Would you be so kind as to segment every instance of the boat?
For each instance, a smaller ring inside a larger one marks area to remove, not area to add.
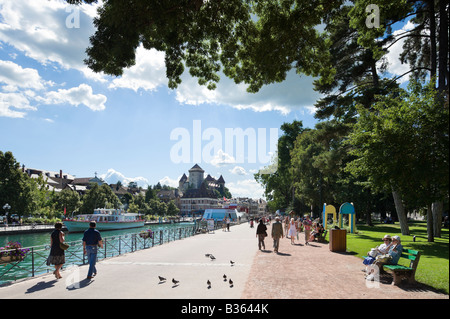
[[[230,218],[231,221],[236,221],[239,215],[236,209],[222,208],[217,208],[213,209],[205,209],[205,211],[203,215],[202,220],[214,219],[216,221],[221,221],[225,219],[223,218]]]
[[[63,220],[64,225],[66,226],[69,232],[83,232],[89,228],[89,224],[92,220],[96,222],[96,229],[101,230],[117,230],[141,227],[145,224],[143,219],[140,214],[128,213],[121,209],[113,209],[99,208],[94,210],[94,214],[81,214]]]

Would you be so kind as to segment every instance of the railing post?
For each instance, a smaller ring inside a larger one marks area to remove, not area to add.
[[[32,265],[32,277],[34,277],[34,247],[31,247],[31,251]]]

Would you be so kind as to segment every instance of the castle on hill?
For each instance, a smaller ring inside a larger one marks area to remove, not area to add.
[[[179,190],[185,195],[194,195],[200,192],[206,193],[210,192],[215,193],[214,191],[217,190],[222,193],[225,187],[225,182],[222,174],[217,180],[208,174],[206,178],[204,178],[204,170],[196,163],[189,171],[189,177],[184,174],[179,181]],[[218,197],[215,194],[214,197]]]
[[[179,191],[182,193],[180,210],[182,215],[194,212],[201,212],[209,208],[214,208],[218,207],[218,198],[224,197],[225,191],[225,182],[222,174],[217,180],[208,174],[206,178],[204,176],[204,170],[196,163],[189,171],[189,177],[184,174],[179,181]]]

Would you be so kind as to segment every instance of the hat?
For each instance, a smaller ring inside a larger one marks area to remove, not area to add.
[[[383,238],[383,240],[386,239],[392,239],[390,235],[386,234]]]
[[[401,240],[399,236],[393,236],[392,239],[394,240],[398,240],[396,241],[401,242]]]

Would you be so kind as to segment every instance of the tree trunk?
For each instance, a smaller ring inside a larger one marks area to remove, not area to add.
[[[429,11],[429,15],[430,41],[430,51],[431,70],[430,74],[431,78],[436,78],[437,66],[437,53],[436,32],[435,7],[434,0],[428,0]]]
[[[402,235],[410,235],[409,227],[408,225],[406,216],[402,200],[400,195],[392,186],[392,193],[398,217]]]
[[[443,206],[443,202],[441,201],[437,201],[432,204],[432,209],[431,207],[433,218],[433,231],[434,237],[441,237],[442,220]]]
[[[438,88],[440,92],[444,92],[449,86],[449,59],[448,61],[449,53],[449,34],[448,13],[446,9],[447,1],[441,0],[439,2],[439,51],[438,57],[439,63],[439,71]]]
[[[431,202],[427,207],[427,228],[428,242],[434,242],[433,222],[432,206]]]

